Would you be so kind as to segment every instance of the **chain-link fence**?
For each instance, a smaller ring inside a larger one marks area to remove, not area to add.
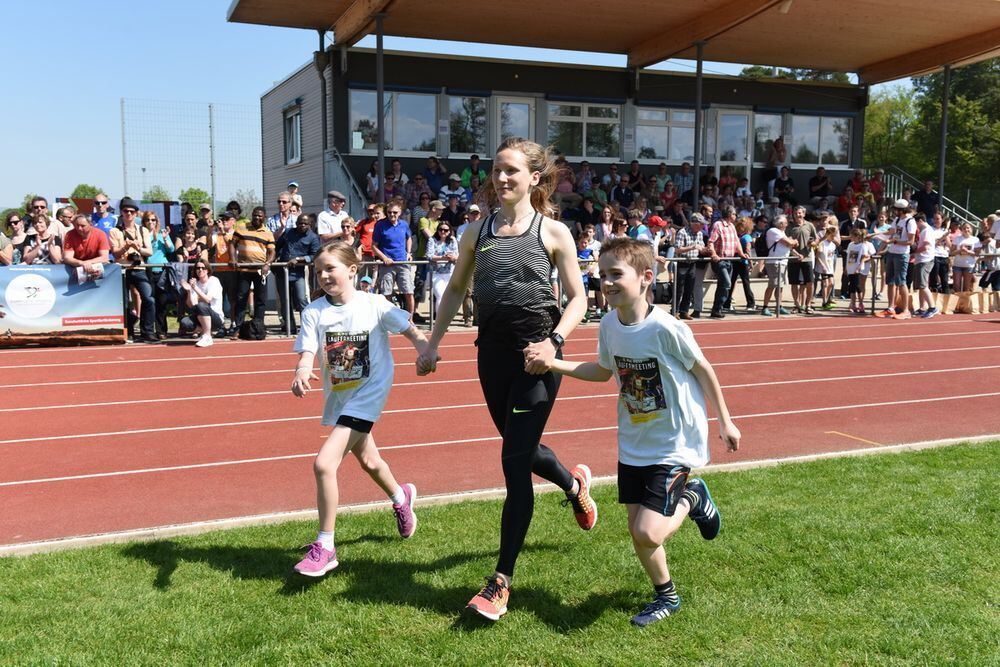
[[[253,200],[259,201],[262,195],[261,136],[260,109],[255,105],[201,103],[121,98],[121,122],[124,194],[139,198],[157,188],[170,199],[178,199],[181,192],[193,188],[204,190],[217,205],[232,199],[238,199],[245,206]]]

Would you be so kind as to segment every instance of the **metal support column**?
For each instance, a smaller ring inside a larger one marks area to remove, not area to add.
[[[385,139],[384,116],[384,99],[383,22],[386,15],[378,12],[375,16],[376,36],[376,76],[377,138],[378,143],[377,154],[378,201],[383,203],[385,199],[384,166],[385,159],[384,150]]]
[[[948,114],[951,77],[951,64],[945,64],[943,72],[944,76],[942,98],[942,107],[940,137],[939,162],[938,182],[937,187],[942,207],[944,203],[945,168],[947,144]]]
[[[703,53],[706,40],[695,41],[697,58],[695,95],[694,154],[692,200],[692,207],[694,211],[699,211],[700,195],[700,172],[701,154],[703,143],[703,127],[702,100],[703,78]]]
[[[123,196],[127,196],[129,191],[128,186],[127,158],[126,149],[126,134],[125,111],[125,99],[123,96],[120,100],[121,128],[122,159],[123,177]]]

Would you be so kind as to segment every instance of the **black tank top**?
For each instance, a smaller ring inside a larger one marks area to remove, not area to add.
[[[479,337],[475,344],[521,349],[527,344],[544,340],[551,333],[561,316],[550,282],[552,262],[541,240],[542,215],[536,212],[526,232],[517,236],[497,236],[492,227],[498,213],[494,213],[484,223],[479,233],[475,249],[474,295],[479,321]]]

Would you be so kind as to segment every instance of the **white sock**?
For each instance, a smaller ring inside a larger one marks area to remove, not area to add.
[[[402,486],[398,486],[395,492],[389,496],[392,503],[398,505],[402,505],[405,501],[405,494]]]
[[[331,551],[334,549],[334,531],[319,531],[316,541],[320,542],[323,547],[324,548]]]

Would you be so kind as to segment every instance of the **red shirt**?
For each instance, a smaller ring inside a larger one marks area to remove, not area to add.
[[[370,217],[361,220],[356,225],[356,229],[359,239],[363,255],[373,256],[372,245],[373,234],[376,223],[375,219]]]
[[[716,255],[724,258],[737,256],[737,250],[739,246],[739,241],[735,226],[724,221],[720,220],[714,225],[707,245],[714,247]]]
[[[86,238],[82,237],[75,228],[66,233],[63,240],[63,250],[72,250],[75,259],[85,261],[98,258],[103,250],[110,252],[110,243],[107,235],[99,229],[92,227]]]

